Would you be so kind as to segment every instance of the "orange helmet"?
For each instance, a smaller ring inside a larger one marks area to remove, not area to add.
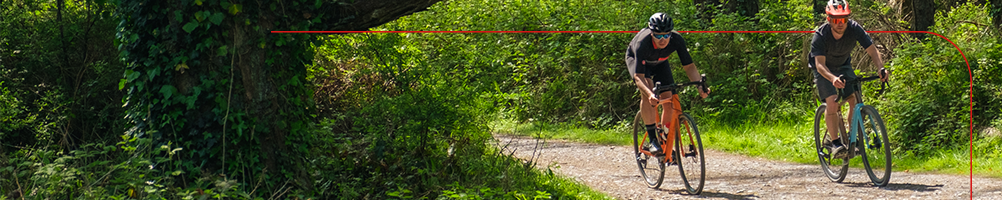
[[[829,0],[826,7],[825,11],[827,15],[834,16],[848,16],[851,12],[849,8],[848,9],[848,4],[846,0]]]

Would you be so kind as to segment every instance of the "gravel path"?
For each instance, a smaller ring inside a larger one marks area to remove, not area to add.
[[[707,172],[705,186],[701,195],[688,195],[684,190],[676,168],[672,167],[665,174],[665,181],[660,189],[647,188],[640,176],[635,162],[630,157],[633,150],[625,146],[598,145],[557,140],[540,140],[518,136],[496,135],[497,145],[504,148],[506,152],[524,160],[535,160],[540,169],[550,168],[555,172],[575,179],[594,189],[619,199],[838,199],[970,199],[970,177],[949,175],[911,173],[896,171],[892,173],[890,185],[883,187],[876,187],[870,184],[865,171],[860,168],[850,168],[844,183],[834,183],[824,177],[818,165],[809,165],[770,160],[708,150],[706,152]],[[1002,179],[974,177],[974,199],[1002,199]]]

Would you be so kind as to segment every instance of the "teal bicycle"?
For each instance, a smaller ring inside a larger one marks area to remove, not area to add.
[[[850,159],[860,155],[864,167],[872,183],[877,186],[884,186],[888,184],[891,173],[892,161],[890,145],[884,122],[875,108],[863,103],[861,92],[856,92],[856,105],[850,113],[852,115],[848,135],[843,121],[839,120],[839,127],[840,138],[847,148],[848,154],[847,158],[834,158],[830,151],[831,141],[825,121],[825,113],[827,105],[823,103],[817,108],[814,123],[814,135],[817,154],[823,171],[828,178],[835,182],[842,182],[846,176]],[[848,81],[860,85],[865,82],[879,79],[879,76],[870,76]],[[887,83],[883,81],[878,94],[883,93]],[[879,73],[886,74],[886,69],[880,69]],[[839,119],[843,119],[840,113]],[[845,80],[842,76],[838,78]],[[845,100],[841,99],[836,102]]]

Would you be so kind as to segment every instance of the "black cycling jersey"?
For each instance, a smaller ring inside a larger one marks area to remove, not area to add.
[[[846,29],[843,35],[840,39],[836,40],[833,36],[830,24],[825,24],[817,28],[811,43],[811,51],[808,62],[812,72],[820,100],[824,103],[826,98],[837,94],[841,94],[840,98],[845,98],[860,90],[860,86],[853,83],[846,83],[845,88],[841,93],[832,85],[832,82],[824,78],[817,70],[815,64],[814,56],[825,56],[826,60],[825,64],[829,72],[837,76],[841,75],[848,80],[852,80],[857,78],[851,65],[851,52],[856,47],[857,43],[865,49],[872,45],[873,41],[863,28],[856,22],[852,20],[848,20]]]
[[[646,28],[639,31],[630,43],[627,49],[625,59],[628,68],[631,75],[636,74],[645,74],[646,77],[654,77],[655,81],[660,81],[665,84],[674,83],[670,67],[667,60],[673,52],[677,52],[679,60],[682,65],[688,65],[694,63],[688,51],[684,38],[677,32],[671,32],[669,43],[665,48],[659,49],[655,48],[651,30]]]
[[[811,42],[811,50],[808,63],[810,68],[814,68],[815,63],[814,56],[825,56],[826,61],[825,65],[831,69],[845,65],[851,65],[851,58],[850,54],[855,47],[857,43],[865,49],[874,43],[872,39],[859,23],[853,20],[848,20],[848,25],[842,37],[836,40],[832,34],[831,25],[827,23],[817,28]]]

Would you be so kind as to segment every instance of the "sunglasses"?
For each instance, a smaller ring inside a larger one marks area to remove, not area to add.
[[[656,34],[652,34],[654,38],[659,39],[666,39],[671,37],[671,34],[664,34],[660,35]]]
[[[847,18],[842,17],[840,18],[836,18],[828,17],[828,21],[834,24],[843,24],[847,23]]]

